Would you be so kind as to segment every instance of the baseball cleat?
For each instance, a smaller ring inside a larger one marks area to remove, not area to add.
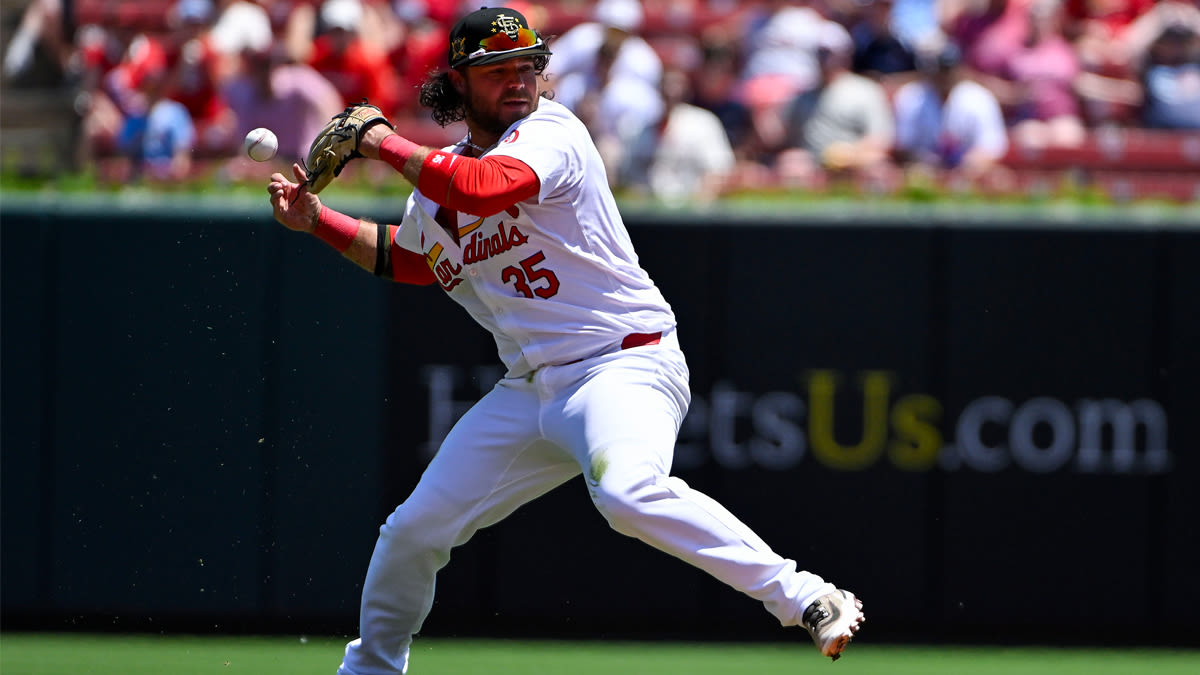
[[[823,596],[812,602],[803,615],[802,621],[822,654],[836,661],[865,620],[862,602],[849,591],[839,589]]]

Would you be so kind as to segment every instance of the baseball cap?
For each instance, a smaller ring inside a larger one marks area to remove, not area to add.
[[[211,30],[213,45],[217,51],[226,54],[239,54],[245,49],[261,50],[269,47],[274,37],[269,16],[262,6],[251,3],[240,2],[228,5],[220,14],[216,23]]]
[[[827,20],[822,23],[818,33],[818,51],[830,54],[845,54],[853,51],[854,47],[853,39],[848,31],[840,24],[831,20]]]
[[[919,71],[927,73],[937,73],[952,69],[961,63],[963,58],[962,53],[958,46],[953,43],[948,42],[940,45],[932,45],[925,49],[918,50],[916,57],[916,64]]]
[[[551,53],[541,36],[529,26],[527,21],[521,13],[509,8],[482,8],[460,19],[450,31],[449,63],[454,68],[466,65],[481,65],[521,56],[547,55]]]
[[[338,28],[351,32],[357,32],[362,21],[363,15],[363,9],[359,0],[326,0],[322,5],[320,11],[320,19],[329,29]]]
[[[627,32],[634,32],[639,29],[642,24],[644,16],[642,5],[639,0],[600,0],[594,8],[593,15],[594,20],[606,26],[618,29]]]

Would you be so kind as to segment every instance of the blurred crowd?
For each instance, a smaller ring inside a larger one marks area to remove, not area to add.
[[[953,172],[969,181],[993,178],[1011,147],[1077,147],[1101,126],[1200,130],[1200,0],[598,0],[513,1],[502,3],[520,11],[551,40],[547,88],[586,122],[607,161],[613,187],[652,194],[667,201],[695,203],[741,187],[768,185],[818,186],[840,175],[890,183],[916,172]],[[462,131],[433,129],[417,101],[417,87],[430,71],[446,67],[446,34],[456,17],[483,4],[478,0],[31,0],[4,52],[4,77],[19,80],[37,53],[49,54],[80,93],[76,100],[87,158],[123,157],[136,175],[169,180],[187,176],[199,157],[226,161],[229,172],[250,171],[240,156],[241,140],[248,130],[265,125],[277,133],[282,161],[305,156],[309,141],[333,114],[364,97],[379,106],[419,143],[451,144]],[[145,20],[146,5],[160,6],[163,14]]]

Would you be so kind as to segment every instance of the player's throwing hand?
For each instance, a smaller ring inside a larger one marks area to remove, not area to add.
[[[312,232],[316,227],[322,205],[318,196],[309,192],[306,186],[307,176],[303,168],[298,164],[293,163],[293,172],[297,182],[288,181],[281,173],[272,173],[268,189],[275,219],[290,230]]]

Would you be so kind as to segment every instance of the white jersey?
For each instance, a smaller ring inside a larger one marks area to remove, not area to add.
[[[401,247],[424,254],[441,287],[493,336],[510,377],[521,376],[544,365],[564,364],[617,349],[626,335],[667,331],[676,325],[672,309],[639,263],[609,187],[605,168],[584,124],[562,105],[542,98],[536,111],[510,127],[499,145],[486,154],[516,157],[533,169],[541,182],[538,196],[484,219],[457,212],[458,242],[434,220],[439,206],[414,189],[394,241]]]

